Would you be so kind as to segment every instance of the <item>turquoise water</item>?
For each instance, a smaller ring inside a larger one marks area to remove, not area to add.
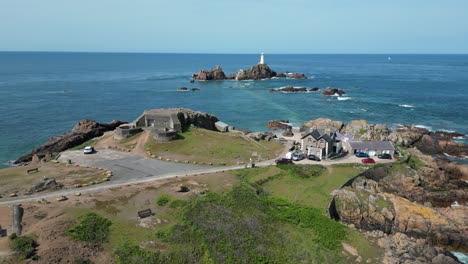
[[[454,130],[468,135],[468,87],[468,55],[389,55],[364,55],[265,55],[266,63],[276,71],[304,72],[310,78],[306,80],[289,80],[197,82],[192,84],[188,82],[192,73],[202,68],[210,68],[220,64],[227,74],[253,65],[259,61],[259,55],[168,54],[59,53],[0,52],[0,109],[2,124],[0,128],[0,163],[4,163],[30,151],[51,137],[69,130],[81,119],[88,118],[106,122],[116,119],[132,121],[145,109],[167,107],[186,107],[214,114],[227,123],[236,127],[258,131],[266,130],[265,123],[272,119],[288,119],[297,126],[306,121],[320,117],[346,121],[362,118],[374,123],[423,125],[432,129]],[[277,88],[286,85],[324,88],[328,86],[343,88],[351,99],[342,101],[322,96],[318,93],[294,94],[270,93],[268,88]],[[201,88],[200,92],[176,92],[177,88],[183,86]]]

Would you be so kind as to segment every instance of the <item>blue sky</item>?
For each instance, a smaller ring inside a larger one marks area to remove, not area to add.
[[[468,0],[463,0],[332,0],[328,1],[302,0],[239,0],[235,1],[217,0],[202,0],[198,1],[180,0],[165,1],[150,0],[0,0],[0,51],[88,51],[131,52],[239,53],[257,53],[262,51],[268,53],[468,53]]]

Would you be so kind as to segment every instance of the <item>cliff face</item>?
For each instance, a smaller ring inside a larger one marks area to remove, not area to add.
[[[93,120],[86,119],[79,122],[72,130],[65,133],[61,135],[50,138],[46,143],[37,148],[32,150],[32,152],[21,157],[17,159],[14,163],[18,164],[32,161],[32,156],[36,155],[40,158],[44,157],[48,154],[53,157],[64,150],[78,146],[95,137],[102,136],[104,132],[113,130],[120,125],[124,123],[120,121],[113,121],[107,124],[105,123],[99,123]]]

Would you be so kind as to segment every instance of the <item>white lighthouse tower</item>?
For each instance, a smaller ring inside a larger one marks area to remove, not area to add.
[[[264,54],[262,51],[260,58],[259,64],[265,64],[264,61]]]

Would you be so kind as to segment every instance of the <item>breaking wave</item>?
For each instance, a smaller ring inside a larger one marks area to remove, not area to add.
[[[398,105],[399,107],[408,108],[413,108],[414,106],[413,105],[405,104],[402,104]]]

